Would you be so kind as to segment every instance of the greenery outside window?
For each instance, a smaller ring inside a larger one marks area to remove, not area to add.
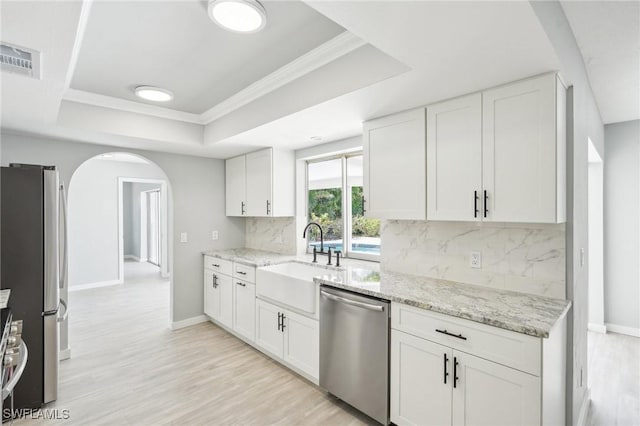
[[[307,166],[307,208],[309,221],[317,222],[322,226],[324,234],[325,250],[330,247],[334,250],[339,250],[348,257],[370,260],[379,260],[380,250],[380,220],[364,217],[363,192],[363,158],[361,153],[341,156],[308,161]],[[308,251],[312,251],[314,246],[319,250],[320,246],[319,233],[315,228],[311,228],[308,239]]]

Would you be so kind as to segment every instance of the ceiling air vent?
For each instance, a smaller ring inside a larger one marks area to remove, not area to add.
[[[40,52],[31,49],[15,46],[2,42],[0,42],[0,69],[10,72],[25,75],[33,78],[40,79]]]

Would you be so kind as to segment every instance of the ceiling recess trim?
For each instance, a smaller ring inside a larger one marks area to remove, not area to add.
[[[179,121],[198,124],[203,124],[200,115],[157,106],[94,93],[70,88],[64,93],[63,100],[84,104],[142,114]]]
[[[321,67],[365,45],[366,42],[347,31],[337,36],[250,85],[201,114],[191,113],[129,100],[68,88],[63,96],[64,100],[85,104],[164,118],[198,124],[207,124]]]
[[[350,32],[346,31],[335,37],[250,85],[201,114],[203,123],[207,124],[267,94],[317,69],[365,45],[367,43]]]

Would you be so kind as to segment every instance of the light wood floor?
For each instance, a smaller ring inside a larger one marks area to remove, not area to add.
[[[589,424],[596,426],[612,426],[616,425],[635,426],[640,425],[640,338],[612,333],[604,334],[589,332],[588,338],[589,352],[589,386],[591,390],[591,403]]]
[[[147,276],[139,271],[129,275],[125,285],[78,291],[70,294],[70,335],[72,358],[61,363],[59,398],[47,408],[70,409],[70,419],[56,423],[75,424],[165,424],[186,425],[209,424],[356,425],[372,423],[370,419],[352,409],[211,323],[204,323],[172,332],[168,329],[169,284],[156,276]],[[42,424],[44,420],[22,420],[15,424]]]

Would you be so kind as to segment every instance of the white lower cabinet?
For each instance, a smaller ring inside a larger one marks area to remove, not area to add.
[[[391,367],[391,421],[398,425],[531,425],[541,425],[541,393],[540,378],[500,364],[493,362],[396,330],[392,330]]]
[[[256,303],[256,345],[284,362],[317,381],[319,372],[319,321],[303,316],[257,298]]]
[[[401,332],[393,330],[391,336],[391,420],[398,425],[442,425],[451,424],[451,415],[452,399],[450,382],[452,375],[445,376],[445,368],[449,369],[452,353],[452,349],[442,345]]]
[[[256,311],[255,284],[236,279],[233,282],[233,330],[246,339],[252,342],[255,340],[255,315]]]
[[[458,363],[456,370],[458,379],[453,390],[453,425],[493,425],[497,426],[532,425],[541,425],[541,378],[474,356],[453,350],[454,362]]]
[[[255,328],[256,332],[256,336],[255,343],[263,349],[279,358],[283,358],[283,347],[284,337],[281,328],[281,314],[282,309],[277,306],[258,299],[256,301],[256,324]]]
[[[231,328],[233,323],[232,307],[233,301],[233,297],[232,280],[230,276],[218,273],[208,269],[204,269],[204,313],[213,319],[225,326]]]

